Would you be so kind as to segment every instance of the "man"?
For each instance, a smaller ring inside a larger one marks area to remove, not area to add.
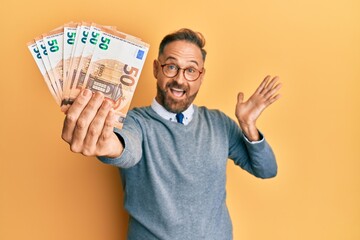
[[[239,166],[257,177],[266,178],[274,177],[277,173],[277,165],[273,152],[256,126],[256,122],[262,111],[279,98],[278,91],[282,85],[277,83],[277,78],[266,77],[252,96],[244,102],[243,93],[239,93],[235,112],[239,125],[220,111],[194,106],[193,102],[204,79],[205,71],[204,65],[206,52],[203,48],[205,41],[201,34],[188,29],[182,29],[165,37],[160,44],[158,59],[154,60],[153,73],[157,81],[157,94],[150,107],[135,108],[129,112],[122,130],[114,129],[114,116],[111,103],[99,93],[92,94],[88,89],[80,94],[66,114],[62,136],[65,141],[69,143],[72,151],[81,153],[87,156],[98,156],[101,161],[119,167],[125,194],[125,206],[130,216],[128,234],[129,240],[146,239],[182,240],[187,239],[225,240],[232,239],[232,226],[226,203],[226,162],[229,157]]]

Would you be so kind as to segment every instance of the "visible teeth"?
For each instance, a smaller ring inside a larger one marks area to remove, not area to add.
[[[172,93],[176,96],[179,97],[181,97],[185,92],[185,91],[181,89],[171,88]]]
[[[174,88],[170,88],[174,91],[185,91],[182,89]]]

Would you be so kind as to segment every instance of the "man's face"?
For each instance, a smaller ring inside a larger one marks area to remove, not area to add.
[[[194,44],[186,41],[174,41],[165,46],[163,53],[159,56],[158,60],[154,60],[153,69],[154,76],[157,80],[157,93],[156,100],[168,111],[176,113],[184,111],[191,105],[197,94],[201,85],[205,73],[204,64],[200,48]],[[197,80],[192,82],[188,81],[184,78],[183,70],[179,70],[179,73],[174,77],[170,78],[164,75],[161,66],[163,64],[174,64],[183,69],[186,68],[191,67],[203,72]]]

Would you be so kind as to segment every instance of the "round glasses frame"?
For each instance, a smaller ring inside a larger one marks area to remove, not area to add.
[[[165,76],[171,78],[176,77],[179,73],[180,70],[183,70],[183,75],[186,80],[191,82],[196,81],[200,77],[203,72],[203,70],[201,71],[192,67],[185,68],[181,68],[179,67],[175,64],[161,64],[162,71]],[[198,76],[196,78],[192,79],[188,79],[188,77],[186,77],[186,70],[188,70],[189,69],[194,69],[198,74]],[[166,70],[164,68],[171,65],[174,66],[176,66],[177,69],[175,74],[172,74],[166,73]]]

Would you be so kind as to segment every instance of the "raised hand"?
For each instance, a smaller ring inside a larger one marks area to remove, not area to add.
[[[248,100],[244,102],[244,95],[241,91],[238,95],[238,99],[236,107],[235,114],[242,129],[245,134],[250,141],[257,141],[260,137],[257,130],[256,126],[256,122],[259,117],[264,110],[270,105],[280,98],[280,94],[277,93],[281,87],[281,83],[277,83],[279,78],[275,77],[271,79],[271,76],[266,76],[265,78],[254,93]]]
[[[112,111],[112,104],[109,100],[104,100],[104,95],[98,92],[93,94],[90,90],[87,89],[81,92],[67,111],[63,126],[62,135],[63,140],[70,144],[70,148],[73,152],[80,153],[87,156],[98,156],[117,157],[121,154],[123,147],[115,133],[113,131],[115,121],[114,114]]]

